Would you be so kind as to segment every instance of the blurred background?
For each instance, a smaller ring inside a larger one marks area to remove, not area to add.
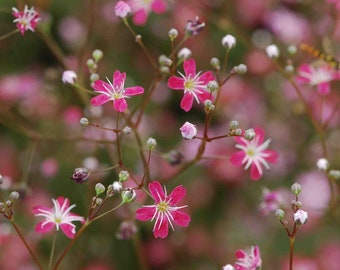
[[[270,149],[279,152],[279,161],[258,181],[251,181],[249,172],[231,164],[228,157],[236,151],[234,139],[226,138],[208,143],[204,159],[177,177],[171,178],[180,165],[170,165],[168,158],[170,151],[181,152],[185,162],[195,156],[199,140],[186,141],[180,136],[179,129],[185,121],[191,121],[202,133],[205,114],[199,105],[186,114],[179,106],[182,93],[167,88],[167,78],[159,84],[146,108],[139,130],[143,141],[150,137],[157,138],[157,149],[153,154],[150,173],[153,179],[165,184],[169,193],[177,184],[187,187],[185,203],[192,220],[188,228],[177,228],[164,240],[152,236],[152,223],[135,221],[133,212],[146,201],[139,200],[92,224],[67,255],[61,269],[105,270],[110,269],[220,269],[224,264],[235,262],[235,250],[259,244],[264,270],[288,269],[289,241],[284,229],[273,214],[264,215],[261,205],[264,187],[279,192],[283,206],[288,208],[294,196],[288,191],[294,182],[299,182],[303,189],[301,196],[303,207],[309,214],[308,223],[300,228],[296,240],[294,270],[338,270],[340,263],[340,210],[338,201],[332,209],[328,208],[331,193],[326,173],[318,170],[315,163],[324,156],[319,137],[306,113],[305,107],[290,84],[266,55],[265,48],[274,42],[282,52],[278,61],[283,68],[288,62],[297,68],[301,63],[316,61],[310,54],[299,51],[293,57],[288,54],[286,47],[304,42],[334,56],[340,56],[340,3],[329,0],[177,0],[168,0],[166,12],[160,14],[150,13],[145,25],[136,26],[129,17],[129,23],[136,33],[140,34],[145,45],[156,61],[161,54],[170,55],[172,49],[167,32],[172,28],[178,29],[177,45],[183,37],[185,24],[197,16],[207,25],[200,34],[187,40],[181,47],[189,48],[197,64],[197,70],[211,70],[210,59],[217,56],[222,63],[226,52],[220,41],[227,33],[236,37],[238,45],[229,53],[227,70],[241,63],[246,64],[248,71],[245,75],[232,77],[221,89],[221,101],[215,111],[210,132],[211,136],[226,134],[231,120],[238,120],[242,129],[261,126],[271,140]],[[5,182],[0,186],[3,196],[13,190],[20,190],[23,200],[17,204],[14,217],[42,261],[47,265],[52,235],[41,236],[33,231],[38,220],[30,213],[34,205],[51,206],[51,198],[65,196],[78,206],[72,211],[86,217],[94,191],[94,185],[99,182],[107,185],[118,179],[115,171],[92,174],[88,182],[82,185],[69,180],[76,166],[97,170],[112,166],[117,160],[114,133],[79,125],[79,118],[86,116],[93,123],[115,128],[116,114],[111,104],[91,108],[89,94],[83,95],[69,85],[62,84],[61,75],[65,69],[51,52],[41,31],[55,41],[68,68],[77,71],[79,82],[86,88],[91,89],[88,71],[85,64],[95,49],[101,49],[104,54],[97,71],[101,79],[111,78],[114,70],[127,72],[126,86],[140,85],[148,90],[155,75],[151,65],[127,28],[114,14],[115,1],[75,0],[49,0],[24,1],[0,0],[0,36],[16,29],[11,12],[12,7],[35,6],[42,18],[39,31],[15,35],[0,41],[0,172]],[[328,159],[332,169],[340,169],[340,147],[339,82],[333,81],[330,95],[321,97],[314,87],[303,85],[301,90],[317,121],[331,120],[325,132]],[[0,269],[35,269],[28,253],[7,221],[0,218]],[[123,140],[124,164],[135,177],[141,179],[143,170],[133,134]],[[139,232],[130,239],[117,239],[123,221],[128,222],[130,230],[137,227]],[[59,232],[56,251],[59,255],[69,240]],[[138,96],[128,100],[131,110],[140,104],[142,98]],[[113,198],[111,207],[119,202],[119,198]],[[292,219],[288,210],[287,219]]]

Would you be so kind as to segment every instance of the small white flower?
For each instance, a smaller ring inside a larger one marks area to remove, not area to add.
[[[275,45],[273,44],[268,46],[267,45],[266,50],[267,56],[270,58],[278,58],[280,54],[279,48]]]
[[[67,70],[65,71],[64,71],[62,75],[62,79],[63,83],[68,84],[74,84],[77,78],[77,74],[73,71],[71,70]]]
[[[299,225],[305,224],[307,221],[308,217],[308,213],[306,211],[302,210],[298,210],[295,214],[294,212],[294,222]]]
[[[233,36],[228,34],[224,37],[223,37],[222,41],[222,45],[228,49],[230,50],[231,49],[235,47],[236,45],[236,38]]]
[[[329,168],[329,164],[328,160],[324,158],[320,158],[317,162],[317,164],[316,165],[319,170],[323,170],[325,171]]]
[[[182,137],[189,140],[194,138],[197,134],[197,130],[196,126],[192,124],[189,122],[185,122],[180,129]]]

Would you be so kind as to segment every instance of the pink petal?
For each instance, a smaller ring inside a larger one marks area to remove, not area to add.
[[[146,22],[148,15],[146,11],[144,10],[146,9],[141,9],[139,10],[134,14],[133,19],[134,24],[139,25],[144,25]]]
[[[168,80],[168,87],[172,89],[179,90],[183,90],[184,88],[184,79],[176,76],[171,76]]]
[[[165,217],[160,225],[156,222],[153,233],[155,238],[157,238],[159,237],[163,239],[167,237],[168,233],[168,222]]]
[[[59,204],[61,207],[64,203],[65,201],[65,208],[68,208],[70,204],[70,202],[68,198],[60,197],[59,196],[56,200]]]
[[[171,198],[170,203],[172,206],[175,205],[185,197],[186,193],[186,189],[182,186],[177,186],[170,194],[169,196],[170,200]]]
[[[60,227],[61,229],[67,237],[73,239],[75,235],[74,226],[73,226],[69,224],[61,224]]]
[[[154,0],[151,5],[151,10],[156,13],[161,14],[159,13],[164,13],[166,9],[166,3],[162,0]]]
[[[91,99],[91,105],[95,106],[99,106],[104,104],[109,101],[112,100],[108,95],[104,94],[99,94],[101,95],[96,96]]]
[[[192,108],[194,97],[193,95],[189,93],[185,93],[181,101],[180,107],[185,111],[188,112]]]
[[[298,69],[299,72],[307,73],[311,74],[312,73],[312,69],[310,65],[306,63],[302,64],[301,64]]]
[[[246,144],[246,140],[247,141],[243,136],[238,136],[234,137],[234,139],[237,143],[238,144],[242,145],[243,146],[247,145]]]
[[[208,72],[205,72],[199,76],[199,81],[203,81],[205,85],[209,83],[211,81],[215,80],[215,78],[212,72],[210,71],[206,71]]]
[[[117,112],[122,112],[126,110],[127,108],[127,104],[125,99],[123,98],[119,98],[121,99],[115,99],[113,102],[113,103],[115,110],[119,111]]]
[[[328,95],[330,92],[330,84],[327,82],[322,82],[324,83],[319,83],[317,86],[318,93],[321,95]]]
[[[101,80],[97,80],[93,83],[92,88],[96,90],[96,91],[105,92],[103,93],[108,93],[108,90],[106,89],[111,89],[112,87],[107,83]]]
[[[33,206],[32,212],[35,216],[36,215],[42,212],[42,211],[53,212],[52,208],[47,207],[43,206],[35,206],[34,208]]]
[[[173,212],[172,211],[172,215],[174,219],[174,222],[178,225],[183,227],[187,227],[189,224],[191,220],[190,216],[186,213],[178,210]]]
[[[256,132],[256,137],[255,137],[258,143],[258,145],[262,144],[264,142],[265,134],[264,130],[260,127],[256,127],[255,129],[254,127],[255,134]]]
[[[242,165],[242,160],[243,160],[245,156],[245,152],[243,151],[237,151],[237,152],[232,154],[230,158],[230,162],[235,166],[242,166],[243,164]]]
[[[262,177],[262,173],[260,172],[258,168],[255,164],[256,163],[252,163],[251,165],[250,172],[250,178],[255,181],[260,179]]]
[[[165,194],[163,189],[161,185],[158,181],[154,181],[150,183],[149,184],[149,190],[151,194],[154,199],[156,204],[165,199]]]
[[[203,103],[207,100],[209,100],[207,99],[213,100],[213,97],[210,92],[203,90],[202,93],[197,93],[198,99]]]
[[[135,87],[130,87],[125,89],[125,94],[129,96],[132,96],[142,94],[144,93],[144,88],[139,86],[133,86]]]
[[[143,207],[136,210],[136,219],[142,221],[144,221],[151,220],[156,210],[156,207]]]
[[[36,232],[41,233],[46,233],[50,231],[55,227],[55,223],[51,222],[49,222],[44,224],[44,222],[40,222],[36,225],[35,230]]]
[[[194,76],[196,75],[196,64],[194,59],[188,59],[190,60],[185,60],[183,64],[183,68],[185,72],[186,77],[189,77],[189,75]]]
[[[279,155],[276,151],[270,150],[264,150],[263,153],[265,153],[269,155],[269,156],[265,158],[266,161],[271,163],[275,163],[277,160],[279,156]]]
[[[248,256],[247,253],[240,249],[236,251],[235,254],[237,259],[243,259],[247,257]]]
[[[124,86],[125,81],[126,77],[126,73],[124,72],[122,73],[118,70],[116,70],[113,74],[113,80],[112,82],[114,87],[120,88],[120,87]]]

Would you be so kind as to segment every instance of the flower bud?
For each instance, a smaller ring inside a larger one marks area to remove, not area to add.
[[[120,171],[119,174],[119,181],[122,182],[123,182],[129,179],[129,175],[128,171],[122,170],[124,171]]]
[[[194,21],[189,20],[186,25],[185,28],[185,33],[187,37],[195,36],[199,34],[203,29],[205,27],[205,23],[200,21],[198,17],[196,17]]]
[[[294,183],[291,187],[291,192],[297,196],[301,193],[302,189],[301,185],[297,183]]]
[[[73,84],[75,83],[77,79],[77,75],[74,71],[70,70],[65,70],[67,71],[64,71],[62,75],[62,79],[63,83],[68,84]]]
[[[171,40],[172,41],[177,38],[178,34],[178,33],[177,29],[173,28],[169,30],[168,34]]]
[[[95,205],[98,206],[99,206],[103,203],[103,199],[101,198],[96,197],[95,201]]]
[[[118,181],[114,181],[112,185],[113,191],[116,193],[121,193],[123,188],[123,187],[122,183]]]
[[[267,45],[266,50],[267,56],[272,59],[275,59],[279,57],[280,53],[280,52],[277,46],[273,44],[268,46]]]
[[[123,19],[126,18],[131,11],[131,9],[129,5],[126,2],[122,1],[118,1],[115,6],[115,14],[118,18],[119,17]]]
[[[164,155],[165,160],[171,165],[177,165],[181,163],[184,157],[183,156],[181,153],[175,150],[171,150],[170,152]]]
[[[170,70],[168,66],[161,66],[160,69],[161,74],[166,75],[170,74]]]
[[[93,51],[92,56],[96,63],[97,62],[103,57],[103,52],[101,50],[97,49]]]
[[[185,47],[180,50],[179,51],[177,55],[178,58],[184,60],[185,60],[191,57],[192,53],[191,50]]]
[[[324,171],[328,170],[329,166],[329,163],[327,159],[325,158],[321,158],[318,160],[316,165],[319,170],[323,170]]]
[[[83,183],[87,181],[87,179],[91,172],[88,169],[84,168],[76,168],[71,178],[74,181],[78,183]]]
[[[172,65],[172,60],[166,56],[164,55],[160,55],[158,60],[159,60],[160,65],[164,66],[168,66],[168,67]]]
[[[222,40],[222,45],[228,49],[229,50],[235,47],[236,43],[236,38],[233,36],[228,34],[229,35],[224,36]]]
[[[100,183],[97,183],[95,186],[96,196],[98,196],[103,193],[106,191],[104,190],[106,190],[104,185]]]
[[[94,60],[90,58],[90,60],[89,58],[86,62],[87,67],[92,70],[97,68],[97,66]]]
[[[84,127],[89,125],[89,120],[86,118],[84,117],[80,119],[80,126]]]
[[[284,218],[285,214],[285,212],[281,209],[276,209],[275,214],[276,217],[280,220],[282,220]]]
[[[254,129],[247,129],[249,130],[245,130],[244,135],[245,138],[250,141],[254,139],[256,135],[256,131],[255,133]]]
[[[234,72],[239,75],[242,75],[247,73],[247,66],[243,64],[239,64],[239,65],[234,67],[233,69],[233,73]]]
[[[13,201],[17,200],[21,197],[20,196],[19,192],[15,191],[14,191],[10,193],[10,200]]]
[[[241,136],[243,132],[241,128],[236,128],[234,131],[234,135],[239,136]]]
[[[329,172],[329,176],[331,179],[338,180],[340,179],[340,171],[338,170],[330,170]]]
[[[194,138],[197,134],[197,129],[196,125],[194,125],[189,122],[185,122],[180,129],[181,134],[184,139],[188,139],[189,140]]]
[[[285,66],[285,72],[289,74],[293,74],[295,69],[294,70],[294,66],[290,64],[289,64]]]
[[[287,49],[287,50],[290,55],[295,55],[297,53],[297,49],[298,50],[296,45],[289,45]]]
[[[210,64],[214,69],[219,70],[220,70],[220,60],[218,58],[214,57],[212,59],[211,57]]]
[[[207,114],[215,110],[215,106],[212,102],[212,101],[208,99],[204,101],[204,107],[205,111]]]
[[[131,128],[127,126],[125,126],[122,130],[122,131],[124,135],[128,135],[131,134]]]
[[[147,145],[148,150],[151,150],[155,148],[157,144],[157,143],[156,139],[155,139],[151,137],[149,138],[148,139],[146,143],[146,147]]]
[[[301,225],[306,223],[308,219],[308,213],[306,211],[302,210],[298,210],[295,214],[294,212],[294,218],[293,216],[294,221],[297,225]]]
[[[122,199],[122,202],[125,203],[129,203],[134,201],[136,197],[136,193],[135,190],[129,189],[122,191],[121,195]]]
[[[96,73],[92,73],[90,76],[90,80],[91,82],[95,82],[95,81],[99,80],[99,75]]]
[[[219,86],[217,82],[214,80],[210,81],[209,81],[207,85],[207,87],[208,91],[213,92],[216,90],[218,90]]]
[[[233,121],[230,121],[229,126],[229,128],[233,130],[234,129],[235,129],[239,127],[239,121],[235,120],[231,120]]]

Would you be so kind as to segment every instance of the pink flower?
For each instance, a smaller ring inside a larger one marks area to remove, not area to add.
[[[133,14],[133,22],[137,25],[143,25],[145,24],[147,20],[148,14],[152,11],[158,14],[164,13],[166,9],[166,2],[163,0],[130,0],[127,2],[131,8]]]
[[[330,93],[330,82],[333,80],[339,79],[339,75],[337,71],[331,67],[328,63],[324,63],[319,66],[314,66],[307,64],[302,64],[298,69],[298,75],[297,79],[299,82],[308,84],[310,86],[317,86],[317,90],[320,95],[326,95]]]
[[[267,215],[271,213],[276,211],[283,203],[283,199],[281,195],[278,191],[270,191],[269,189],[265,188],[264,188],[262,192],[262,201],[259,206],[261,214],[263,215]]]
[[[26,4],[24,10],[25,11],[20,11],[14,7],[12,9],[12,13],[15,18],[17,18],[12,22],[16,23],[16,26],[19,30],[22,35],[28,30],[34,32],[34,30],[37,24],[41,19],[37,11],[34,10],[34,7],[31,7],[29,10]]]
[[[61,228],[65,235],[70,238],[74,238],[76,232],[75,229],[75,225],[71,223],[75,221],[85,222],[84,218],[69,211],[76,206],[74,204],[69,207],[69,199],[62,197],[58,197],[56,200],[52,199],[54,207],[55,208],[51,208],[42,206],[37,206],[33,208],[33,214],[36,216],[41,216],[45,218],[45,220],[37,224],[34,231],[41,233],[46,233],[50,231],[55,227],[57,231]]]
[[[126,18],[129,13],[131,12],[131,8],[130,7],[127,3],[123,1],[120,1],[116,3],[115,8],[115,13],[117,17]]]
[[[197,127],[189,122],[185,122],[180,129],[182,137],[189,140],[194,138],[197,134]]]
[[[264,143],[264,130],[261,128],[255,128],[256,135],[254,139],[250,141],[242,137],[235,137],[235,141],[239,143],[235,147],[241,150],[231,155],[230,161],[233,165],[237,166],[241,166],[245,164],[245,170],[250,167],[250,176],[252,180],[258,180],[263,174],[261,163],[267,170],[271,169],[268,163],[275,163],[278,157],[278,153],[274,151],[270,150],[266,150],[270,143],[270,139],[267,139]]]
[[[96,96],[91,99],[91,104],[95,106],[100,106],[107,102],[112,100],[113,102],[114,109],[120,112],[124,112],[127,108],[127,104],[125,98],[129,98],[131,96],[142,94],[144,91],[143,87],[137,86],[126,88],[124,88],[124,85],[126,77],[125,71],[124,73],[120,73],[120,71],[116,70],[113,75],[113,79],[112,84],[107,78],[108,83],[101,80],[95,81],[92,87],[101,95]]]
[[[186,194],[186,189],[182,186],[177,186],[168,196],[165,188],[163,192],[163,189],[161,185],[158,181],[154,181],[149,184],[149,190],[152,196],[155,201],[155,205],[150,205],[144,206],[136,211],[136,219],[143,221],[151,220],[151,221],[155,220],[153,231],[155,238],[166,238],[168,234],[168,225],[170,224],[171,228],[174,230],[173,222],[180,226],[184,227],[188,226],[191,219],[189,215],[179,210],[187,206],[176,206],[178,202],[180,202]]]
[[[194,59],[184,60],[183,67],[185,74],[179,73],[182,77],[172,76],[168,79],[168,87],[175,90],[184,90],[184,95],[181,101],[181,107],[184,111],[188,112],[192,107],[194,99],[199,103],[212,98],[211,93],[207,89],[207,84],[215,79],[211,71],[205,72],[202,75],[201,72],[196,73],[196,64]]]
[[[262,262],[261,260],[259,248],[258,246],[254,246],[256,247],[251,247],[251,251],[249,255],[243,250],[240,249],[236,251],[236,256],[237,260],[234,265],[236,270],[255,270],[258,268],[256,267],[261,267]]]

